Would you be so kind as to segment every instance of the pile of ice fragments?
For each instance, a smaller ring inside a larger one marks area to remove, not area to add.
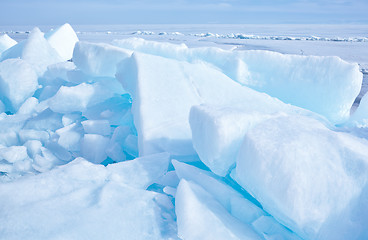
[[[66,24],[44,35],[37,27],[30,34],[27,40],[17,43],[6,35],[0,37],[0,237],[6,239],[255,239],[303,239],[307,240],[368,239],[368,96],[364,97],[355,113],[350,117],[350,109],[361,88],[362,77],[357,64],[347,63],[336,57],[322,57],[287,55],[265,51],[227,51],[215,48],[188,48],[184,45],[154,42],[133,38],[113,41],[111,45],[80,42],[70,25]]]

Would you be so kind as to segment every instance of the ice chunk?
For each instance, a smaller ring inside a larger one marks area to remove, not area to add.
[[[25,146],[27,149],[28,156],[31,156],[29,157],[34,158],[37,154],[39,155],[41,154],[41,150],[42,144],[40,141],[36,140],[27,140],[29,141],[25,142],[23,146]]]
[[[23,42],[19,43],[5,51],[2,55],[2,60],[13,58],[20,58],[26,61],[32,65],[35,69],[38,75],[41,77],[46,70],[48,65],[54,64],[62,61],[61,57],[58,54],[54,48],[52,48],[45,38],[43,33],[38,28],[34,28],[29,35],[28,39]]]
[[[113,161],[118,162],[124,161],[126,160],[126,156],[122,147],[123,146],[116,142],[111,143],[111,140],[110,142],[107,148],[106,147],[106,152],[107,156],[113,160]]]
[[[366,224],[366,219],[354,220],[359,211],[367,211],[365,206],[358,209],[351,203],[362,198],[362,190],[368,183],[368,141],[345,133],[331,131],[317,120],[301,116],[280,116],[258,124],[246,134],[238,156],[235,177],[236,181],[257,199],[262,205],[266,211],[303,238],[310,239],[338,239],[328,236],[331,234],[345,236],[340,239],[356,239],[348,236],[354,236],[353,232]]]
[[[92,134],[97,134],[105,136],[107,136],[111,135],[111,129],[110,124],[108,120],[88,120],[81,122],[83,126],[85,133]]]
[[[127,97],[128,93],[122,96],[118,96],[110,98],[105,101],[90,107],[83,111],[83,116],[89,119],[98,120],[104,120],[104,119],[109,121],[111,125],[125,125],[130,127],[134,127],[133,122],[133,118],[130,110],[131,106],[131,100]]]
[[[126,160],[126,156],[123,149],[123,145],[126,138],[131,132],[130,127],[126,126],[120,126],[115,129],[111,138],[110,141],[108,148],[106,150],[107,155],[113,160],[117,162],[123,161]]]
[[[10,147],[4,148],[0,148],[0,159],[3,159],[10,163],[14,163],[18,161],[25,160],[28,156],[27,152],[27,148],[23,146],[12,146]]]
[[[217,107],[205,105],[191,107],[189,120],[192,132],[193,144],[202,162],[206,164],[213,172],[224,177],[228,172],[228,171],[235,163],[237,154],[245,134],[251,128],[258,123],[274,116],[270,113],[278,112],[279,108],[270,109],[264,108],[260,108],[255,111],[250,112],[232,107]]]
[[[241,221],[245,223],[251,223],[255,221],[257,219],[262,216],[267,215],[262,209],[249,200],[243,197],[233,196],[230,200],[230,213]]]
[[[251,200],[246,199],[244,196],[222,181],[220,179],[210,172],[202,170],[193,166],[174,160],[172,162],[175,168],[175,171],[179,178],[194,182],[205,189],[209,193],[229,212],[244,223],[250,224],[259,217],[266,214],[263,210],[252,202],[250,202],[255,200],[249,196],[245,196],[251,198]]]
[[[57,86],[61,86],[62,84],[66,84],[66,81],[69,81],[68,74],[69,72],[74,70],[76,67],[74,63],[72,62],[66,61],[68,62],[62,62],[54,64],[48,66],[46,71],[40,80],[40,83],[44,86],[50,86],[48,85]]]
[[[0,98],[5,104],[7,111],[15,112],[23,103],[26,99],[32,96],[38,87],[37,75],[30,64],[20,59],[8,59],[0,63]]]
[[[166,58],[170,58],[180,60],[188,60],[191,51],[184,43],[180,44],[176,44],[165,42],[150,41],[140,38],[128,38],[126,39],[112,40],[112,44],[119,47],[133,51],[136,51],[152,55],[161,56]]]
[[[76,34],[71,26],[67,23],[45,34],[45,37],[49,43],[58,53],[63,61],[66,61],[72,58],[75,45],[79,40]]]
[[[34,157],[34,161],[32,165],[32,166],[36,171],[40,172],[44,172],[48,171],[56,166],[61,164],[61,161],[48,149],[44,147],[41,147],[41,154],[36,154]]]
[[[139,156],[138,151],[138,140],[137,136],[130,134],[125,138],[125,140],[123,146],[125,152],[126,152],[132,156],[137,157]]]
[[[47,108],[47,109],[43,111],[34,117],[28,119],[26,123],[25,124],[24,129],[42,130],[47,131],[54,131],[62,127],[63,127],[62,120],[61,121],[62,115],[54,112]]]
[[[2,34],[4,35],[0,35],[0,55],[1,57],[1,53],[8,49],[17,44],[18,43],[7,35],[8,34]]]
[[[204,188],[209,193],[213,195],[219,203],[221,203],[229,212],[231,208],[230,203],[232,197],[242,197],[242,195],[236,191],[226,184],[214,178],[213,174],[212,177],[210,172],[202,170],[190,165],[174,160],[172,162],[175,168],[175,171],[179,179],[185,179],[189,181],[192,181]]]
[[[205,64],[191,64],[155,56],[134,53],[132,57],[120,65],[117,77],[123,84],[124,88],[128,90],[132,95],[133,100],[132,111],[134,118],[134,122],[138,132],[139,153],[141,156],[156,152],[167,151],[175,155],[188,155],[195,154],[192,144],[190,127],[188,120],[190,108],[194,105],[205,103],[223,106],[234,104],[248,110],[255,110],[260,108],[269,109],[287,110],[292,108],[273,98],[240,85],[218,71]]]
[[[16,132],[13,130],[1,130],[0,133],[0,145],[6,146],[10,146],[17,145],[19,140],[18,141],[18,136]]]
[[[355,99],[358,95],[362,84],[362,74],[359,70],[359,65],[346,62],[337,57],[328,57],[285,55],[276,52],[258,51],[248,51],[241,54],[241,58],[247,65],[250,73],[249,80],[245,80],[247,85],[257,90],[278,98],[286,103],[288,103],[311,110],[324,116],[334,123],[341,123],[347,120],[350,115],[350,109]]]
[[[121,61],[131,56],[132,52],[127,50],[122,49],[114,46],[102,43],[77,42],[74,50],[73,57],[73,61],[79,69],[83,70],[86,73],[93,76],[106,76],[115,77],[116,69],[116,65]]]
[[[167,153],[159,153],[143,157],[137,158],[133,160],[108,165],[107,168],[109,170],[113,173],[117,173],[115,181],[119,182],[123,182],[128,184],[133,187],[138,188],[146,189],[150,185],[154,183],[157,179],[164,175],[167,171],[170,159],[170,155]]]
[[[83,131],[81,126],[74,123],[62,128],[57,130],[55,133],[59,135],[58,144],[64,148],[69,151],[80,151],[80,144],[82,137],[82,133]]]
[[[30,140],[37,140],[43,143],[45,143],[50,137],[49,133],[46,131],[42,131],[31,129],[23,129],[18,132],[19,138],[21,143],[24,143]]]
[[[81,111],[85,110],[88,106],[92,106],[95,104],[102,102],[107,99],[113,96],[113,94],[105,89],[101,88],[101,87],[98,83],[92,84],[83,83],[76,86],[68,87],[63,85],[56,94],[56,95],[49,100],[49,104],[51,109],[56,112],[64,113],[68,113],[76,111]]]
[[[157,203],[157,199],[164,199],[164,195],[149,191],[135,189],[116,181],[111,177],[112,173],[102,165],[95,165],[79,158],[69,164],[35,176],[25,177],[13,182],[0,184],[0,221],[2,238],[9,239],[92,239],[118,239],[122,237],[129,239],[151,239],[155,240],[166,239],[172,239],[176,236],[163,234],[167,227],[164,221],[173,222],[170,218],[165,219],[161,216],[167,214]]]
[[[238,220],[230,215],[212,196],[201,187],[192,182],[182,179],[179,184],[176,194],[175,202],[178,228],[178,236],[183,239],[193,240],[202,239],[247,239],[252,240],[261,239],[255,232],[250,225],[243,224]]]
[[[176,172],[177,171],[168,171],[167,173],[156,181],[154,182],[161,185],[166,186],[173,188],[176,188],[178,185],[180,180],[177,175]]]
[[[17,114],[31,114],[35,112],[36,110],[37,105],[39,104],[38,99],[34,97],[30,97],[22,104],[17,112]]]
[[[193,63],[200,61],[205,61],[216,67],[233,80],[259,91],[264,92],[283,101],[318,113],[324,116],[334,123],[342,123],[348,119],[350,109],[356,97],[359,93],[362,81],[362,74],[360,73],[358,65],[346,62],[337,57],[306,56],[281,54],[276,52],[258,50],[240,51],[228,51],[217,48],[188,48],[184,45],[180,45],[150,41],[140,39],[133,38],[129,39],[116,40],[112,43],[117,46],[139,52],[151,54]]]
[[[82,156],[86,159],[94,163],[100,163],[104,160],[105,160],[107,156],[106,151],[105,151],[109,143],[109,138],[100,135],[94,134],[85,134],[82,141],[81,150]]]

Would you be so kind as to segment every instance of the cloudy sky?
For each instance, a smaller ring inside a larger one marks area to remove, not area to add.
[[[135,0],[20,0],[0,0],[0,25],[44,25],[61,24],[67,22],[74,24],[132,24],[195,23],[319,23],[335,23],[340,24],[359,23],[368,24],[368,0],[241,0]]]

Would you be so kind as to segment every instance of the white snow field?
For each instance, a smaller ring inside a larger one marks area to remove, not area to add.
[[[336,37],[334,26],[315,27],[278,25],[273,28],[231,25],[217,26],[189,26],[181,25],[136,27],[127,25],[124,32],[115,27],[96,32],[93,27],[79,26],[76,32],[68,23],[43,33],[38,27],[29,32],[19,27],[1,27],[0,44],[0,239],[173,239],[306,240],[368,240],[368,101],[365,78],[368,60],[364,50],[368,43],[365,26],[353,26]]]

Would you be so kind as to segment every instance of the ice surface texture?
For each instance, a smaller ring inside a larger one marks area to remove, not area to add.
[[[359,108],[348,121],[350,107],[360,89],[361,75],[356,64],[347,63],[336,57],[320,57],[287,55],[266,51],[227,51],[215,48],[189,48],[183,44],[179,45],[134,39],[116,40],[113,44],[81,42],[70,25],[66,24],[45,34],[36,27],[23,42],[16,43],[4,34],[0,39],[0,236],[7,239],[78,239],[82,238],[95,239],[282,239],[305,240],[367,239],[368,207],[368,176],[367,97],[363,97]]]
[[[153,42],[140,39],[132,39],[118,40],[114,42],[114,45],[142,52],[190,62],[204,61],[213,65],[235,81],[259,91],[264,92],[285,102],[311,110],[324,116],[334,123],[342,123],[348,119],[351,106],[359,93],[362,82],[362,75],[357,64],[351,64],[344,61],[337,57],[324,57],[289,55],[285,55],[275,52],[255,50],[247,51],[227,51],[216,48],[198,48],[190,49],[183,45],[179,45]]]

